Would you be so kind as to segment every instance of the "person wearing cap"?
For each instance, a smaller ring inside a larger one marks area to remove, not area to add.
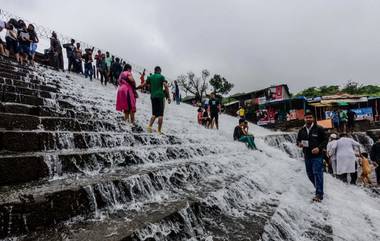
[[[336,175],[336,143],[338,138],[337,134],[334,133],[330,135],[329,142],[328,142],[326,150],[327,156],[329,159],[329,169],[331,168],[333,176],[334,175]]]
[[[322,202],[324,193],[323,190],[323,151],[326,147],[328,139],[324,128],[316,124],[314,114],[309,110],[305,110],[305,124],[303,128],[298,132],[297,141],[297,145],[301,148],[303,148],[303,150],[305,161],[306,172],[309,179],[312,183],[316,189],[315,196],[313,199],[314,202]]]

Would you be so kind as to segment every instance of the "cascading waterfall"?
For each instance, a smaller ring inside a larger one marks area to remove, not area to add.
[[[263,152],[249,151],[244,144],[230,140],[236,119],[221,115],[220,131],[204,129],[196,124],[196,110],[189,106],[168,105],[165,114],[164,135],[146,133],[143,128],[137,131],[124,122],[120,114],[114,111],[114,87],[104,87],[95,81],[89,85],[87,80],[75,75],[68,78],[63,74],[37,66],[33,71],[39,80],[32,86],[20,81],[6,82],[19,87],[19,92],[28,93],[23,88],[34,88],[39,91],[53,91],[53,95],[28,96],[30,101],[35,101],[36,106],[27,105],[20,96],[10,103],[27,120],[23,122],[15,115],[16,130],[1,130],[3,135],[12,137],[16,146],[8,145],[7,156],[0,157],[1,163],[11,164],[21,162],[27,171],[19,173],[19,177],[10,176],[3,177],[0,195],[0,238],[19,240],[81,240],[173,241],[252,240],[376,240],[380,224],[377,198],[358,188],[351,188],[327,177],[327,197],[323,205],[312,205],[309,201],[313,190],[304,172],[301,149],[295,146],[296,133],[275,133],[253,126],[258,146]],[[141,93],[138,105],[137,118],[139,126],[144,126],[150,115],[150,97]],[[23,139],[26,134],[38,142],[16,147],[18,141]],[[354,233],[355,226],[368,227],[369,221],[372,225],[369,234]],[[355,137],[367,148],[371,143],[367,137],[361,134]],[[342,230],[341,222],[356,225],[347,229],[347,237]],[[350,204],[344,194],[358,197]],[[345,220],[339,213],[346,213],[350,221]],[[357,203],[356,199],[365,199],[366,203]],[[0,57],[0,74],[4,63]],[[346,210],[342,210],[343,205],[350,205]]]

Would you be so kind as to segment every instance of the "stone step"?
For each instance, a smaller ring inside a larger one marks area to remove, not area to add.
[[[59,117],[76,118],[76,116],[83,116],[84,119],[90,119],[93,117],[91,114],[84,112],[79,112],[78,114],[74,111],[69,109],[65,109],[58,111],[54,108],[53,107],[35,106],[17,103],[0,103],[0,113],[7,113],[20,114],[36,116],[41,117]]]
[[[0,78],[0,84],[5,84],[9,85],[14,86],[36,90],[40,90],[50,92],[57,93],[60,86],[56,84],[51,84],[41,83],[39,84],[31,82],[21,81],[10,79],[4,78]]]
[[[102,220],[84,220],[80,222],[68,225],[63,224],[59,224],[54,228],[50,228],[39,232],[35,232],[19,240],[22,241],[30,241],[35,240],[42,241],[61,240],[63,235],[67,240],[98,241],[107,241],[136,240],[134,236],[141,230],[145,228],[150,224],[168,223],[169,222],[177,224],[176,226],[184,228],[180,233],[172,233],[171,236],[190,235],[185,232],[190,232],[196,230],[185,230],[186,225],[185,221],[181,215],[185,210],[191,207],[195,207],[191,201],[185,200],[176,200],[168,201],[164,204],[155,202],[147,203],[142,206],[140,211],[134,211],[132,210],[108,215],[107,217]],[[175,240],[181,240],[179,237]]]
[[[152,200],[158,195],[160,191],[165,190],[165,195],[178,196],[184,196],[173,192],[179,188],[183,188],[191,183],[197,183],[202,175],[207,173],[207,169],[199,164],[193,164],[188,163],[169,167],[156,168],[153,170],[126,172],[103,176],[95,176],[87,179],[71,180],[57,180],[52,182],[47,185],[37,186],[29,186],[16,190],[3,191],[0,195],[0,238],[32,232],[41,227],[50,227],[58,223],[79,215],[83,217],[91,217],[97,210],[123,206],[127,206],[132,203],[147,201]]]
[[[201,201],[201,197],[207,194],[202,190],[183,195],[179,199],[166,200],[162,202],[143,203],[137,211],[128,209],[119,210],[105,214],[101,212],[93,218],[89,219],[82,219],[76,222],[60,223],[54,228],[50,228],[41,232],[36,232],[30,235],[22,241],[33,240],[43,241],[52,240],[59,240],[62,235],[68,240],[95,241],[136,241],[159,240],[177,241],[178,240],[209,240],[212,236],[213,240],[228,240],[255,241],[262,240],[266,225],[270,221],[278,206],[277,201],[270,200],[261,202],[249,208],[249,212],[243,214],[235,215],[223,211],[221,207]],[[236,212],[242,208],[235,207]],[[217,187],[214,191],[218,191]]]
[[[17,80],[25,80],[26,76],[25,74],[19,73],[17,74],[9,72],[0,71],[0,77],[5,78]]]
[[[8,57],[4,56],[0,56],[0,65],[1,65],[8,68],[14,68],[23,71],[30,71],[33,69],[30,66],[26,65],[21,65],[13,58]]]
[[[139,134],[131,132],[60,132],[38,131],[8,131],[0,130],[0,153],[8,153],[45,151],[69,149],[109,148],[125,146],[152,145],[158,145],[181,144],[182,142],[180,139],[174,136],[166,135],[162,136]],[[194,143],[198,140],[190,139],[185,141],[188,142]]]
[[[21,94],[26,95],[35,96],[43,98],[52,98],[52,94],[49,92],[45,91],[26,88],[15,86],[4,84],[0,84],[0,92],[6,93],[17,94]],[[55,98],[55,93],[54,96]]]
[[[210,146],[201,146],[197,144],[179,145],[145,146],[135,147],[92,149],[85,150],[81,149],[50,152],[43,152],[29,153],[14,155],[2,155],[0,158],[0,186],[11,185],[41,180],[48,180],[72,174],[85,176],[122,169],[128,166],[132,166],[150,163],[163,163],[175,160],[181,161],[200,157],[209,158],[208,156],[216,153],[227,155],[233,152],[234,148],[228,149],[221,149],[218,145]]]
[[[0,76],[2,72],[3,73],[8,73],[14,75],[26,77],[30,76],[29,75],[30,71],[26,69],[21,69],[13,67],[0,64]]]
[[[39,97],[32,96],[28,95],[24,95],[13,93],[2,93],[1,98],[1,102],[7,102],[25,104],[35,106],[43,106],[44,104],[44,102],[43,98]]]
[[[86,122],[82,122],[77,119],[72,118],[56,117],[41,117],[29,115],[20,114],[0,113],[0,129],[13,130],[36,130],[59,131],[125,131],[123,123],[118,123],[118,126],[112,123],[106,121],[94,120],[89,120]]]

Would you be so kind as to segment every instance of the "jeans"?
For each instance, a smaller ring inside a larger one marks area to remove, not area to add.
[[[92,64],[90,63],[85,63],[85,77],[86,79],[89,75],[90,79],[91,81],[92,79],[92,73],[93,75],[92,70]]]
[[[322,200],[324,195],[323,190],[323,158],[321,157],[315,157],[313,158],[307,158],[305,159],[305,163],[307,175],[309,179],[312,183],[316,189],[316,196],[320,197]]]
[[[247,136],[242,136],[239,140],[240,142],[247,143],[248,147],[249,148],[254,150],[258,149],[257,148],[254,141],[254,137],[251,135],[245,135]]]

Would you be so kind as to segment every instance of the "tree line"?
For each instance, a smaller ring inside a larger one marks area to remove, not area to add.
[[[354,81],[348,81],[344,86],[334,85],[326,85],[318,87],[311,87],[307,88],[296,94],[296,96],[304,96],[308,98],[312,98],[321,96],[336,95],[334,94],[345,93],[355,95],[378,96],[380,96],[380,85],[364,85]]]

